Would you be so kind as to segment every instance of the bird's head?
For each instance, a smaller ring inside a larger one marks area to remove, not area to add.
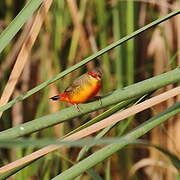
[[[97,80],[101,80],[102,74],[100,70],[95,71],[86,73],[94,78],[99,79]]]

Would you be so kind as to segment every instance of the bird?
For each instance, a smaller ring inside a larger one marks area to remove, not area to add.
[[[102,80],[102,74],[100,70],[99,69],[91,72],[87,72],[76,79],[74,80],[70,86],[66,88],[64,92],[54,96],[49,99],[56,101],[57,100],[58,100],[66,102],[76,106],[75,107],[79,110],[77,111],[81,111],[78,105],[78,104],[87,102],[88,101],[92,99],[97,97],[97,93],[98,93],[102,86],[101,84]]]

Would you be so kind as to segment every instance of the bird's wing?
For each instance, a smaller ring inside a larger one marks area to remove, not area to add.
[[[74,80],[72,84],[64,90],[66,91],[64,92],[70,92],[80,86],[80,84],[84,82],[87,78],[86,76],[88,75],[86,74],[83,75]]]

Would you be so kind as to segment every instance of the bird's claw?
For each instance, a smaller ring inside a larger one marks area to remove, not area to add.
[[[81,110],[78,104],[74,104],[75,107],[77,108],[78,112],[81,112]]]

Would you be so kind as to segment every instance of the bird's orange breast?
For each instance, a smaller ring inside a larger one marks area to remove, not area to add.
[[[100,81],[94,78],[90,78],[88,81],[82,84],[78,87],[73,90],[73,91],[68,94],[68,98],[70,103],[75,104],[83,103],[86,102],[91,99],[97,94],[101,87],[101,85]]]

